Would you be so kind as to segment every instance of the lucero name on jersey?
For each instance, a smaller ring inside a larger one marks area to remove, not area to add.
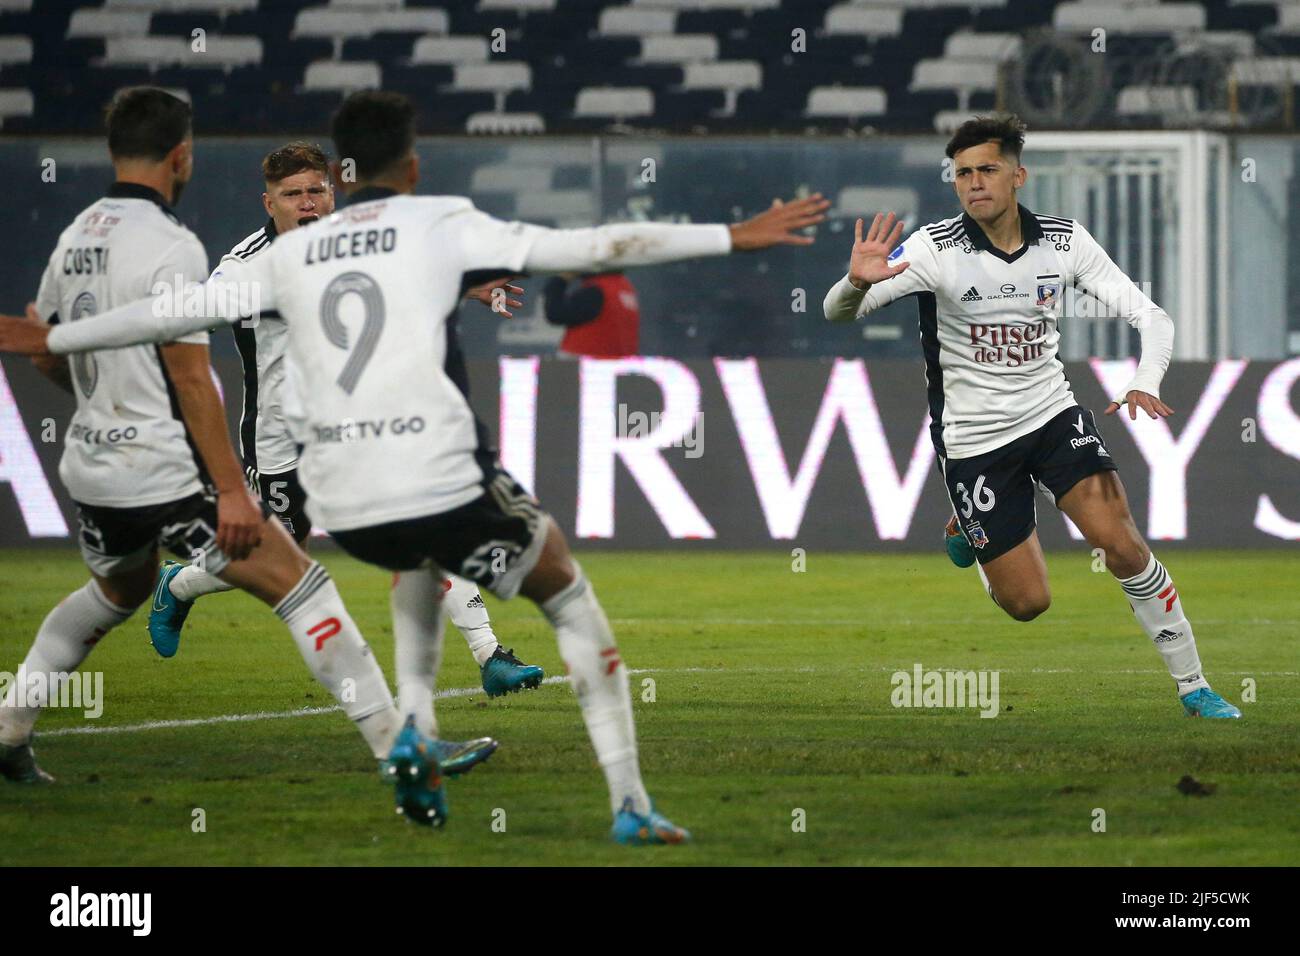
[[[391,226],[383,229],[366,229],[323,236],[306,243],[305,264],[310,265],[343,258],[355,258],[394,251],[397,239],[397,230]]]

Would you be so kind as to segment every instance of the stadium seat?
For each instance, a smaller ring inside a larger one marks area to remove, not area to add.
[[[824,22],[824,29],[827,34],[846,34],[872,36],[897,36],[902,32],[904,10],[900,7],[870,7],[853,4],[841,4],[828,9]]]
[[[1300,57],[1251,57],[1234,61],[1232,71],[1232,79],[1237,83],[1244,86],[1278,87],[1300,83]]]
[[[431,8],[375,10],[365,10],[319,6],[302,9],[296,15],[290,36],[291,40],[301,37],[330,39],[334,42],[336,59],[340,56],[343,40],[358,37],[370,37],[377,33],[447,34],[448,30],[448,16],[444,10]]]
[[[303,90],[317,92],[338,91],[346,93],[367,89],[379,89],[382,85],[382,75],[379,65],[375,63],[347,63],[331,61],[321,61],[309,65],[304,76]]]
[[[479,11],[510,11],[521,13],[547,12],[556,10],[557,0],[479,0],[478,7]]]
[[[1117,112],[1123,116],[1141,115],[1155,117],[1168,113],[1186,115],[1197,112],[1198,106],[1196,90],[1190,86],[1130,86],[1119,91],[1116,104]]]
[[[140,66],[156,69],[172,66],[182,66],[200,69],[226,69],[259,63],[262,56],[261,40],[255,37],[231,37],[218,35],[209,38],[205,51],[195,52],[188,38],[151,36],[112,38],[106,41],[106,51],[101,63],[110,66]]]
[[[510,163],[475,167],[472,173],[470,183],[470,191],[474,193],[485,192],[506,192],[520,195],[525,192],[550,190],[552,183],[552,171],[550,166],[529,166]]]
[[[105,0],[104,4],[105,8],[120,9],[145,10],[161,13],[209,13],[224,16],[231,13],[252,11],[258,8],[259,0]]]
[[[528,90],[532,87],[531,69],[527,63],[519,62],[490,62],[488,63],[457,63],[454,68],[453,88],[457,90],[499,93],[504,93],[515,90]]]
[[[523,193],[517,198],[516,213],[519,218],[530,222],[542,219],[549,219],[571,226],[591,225],[597,218],[596,203],[591,190],[548,190]]]
[[[0,89],[0,126],[5,125],[12,118],[29,117],[33,115],[35,108],[35,100],[31,91],[26,89]]]
[[[804,113],[808,118],[835,118],[854,119],[885,114],[887,99],[885,91],[876,87],[838,87],[817,87],[810,91]]]
[[[652,116],[654,111],[654,96],[649,88],[588,87],[579,91],[574,110],[575,117],[580,118],[622,120],[627,118]]]
[[[1053,16],[1053,25],[1063,32],[1090,34],[1094,29],[1103,28],[1109,33],[1171,33],[1181,31],[1205,29],[1207,12],[1202,4],[1181,2],[1145,5],[1137,4],[1066,2],[1057,6]]]
[[[0,41],[0,66],[8,66],[16,64],[27,64],[32,61],[33,47],[31,39],[25,36],[1,36]]]
[[[96,8],[84,8],[73,11],[66,34],[69,39],[84,38],[141,37],[149,32],[150,15],[149,11],[126,10],[115,10]]]
[[[676,11],[654,8],[624,7],[607,7],[601,11],[598,24],[598,33],[603,36],[642,36],[656,34],[673,34],[675,29]]]
[[[489,47],[487,39],[483,37],[449,36],[425,36],[416,40],[411,56],[411,64],[452,64],[476,62],[483,62],[489,60]]]
[[[952,60],[923,60],[916,65],[909,91],[917,92],[943,90],[955,90],[959,98],[959,109],[969,109],[970,94],[975,91],[991,91],[997,89],[998,65],[991,62]]]
[[[874,214],[893,212],[904,224],[908,232],[918,227],[919,199],[917,192],[911,188],[901,187],[888,188],[864,186],[851,186],[840,190],[827,216],[835,218],[846,218],[852,220],[861,217],[869,224]]]
[[[473,134],[494,134],[498,135],[539,134],[544,133],[546,129],[544,118],[537,113],[500,113],[491,112],[472,114],[466,124],[466,132]]]
[[[944,53],[945,59],[1003,62],[1015,56],[1020,52],[1021,40],[1018,35],[1003,33],[978,33],[967,31],[960,31],[949,36],[945,42]]]
[[[744,12],[767,9],[775,9],[781,7],[781,0],[629,0],[633,5],[678,10],[722,10]]]
[[[704,61],[713,61],[718,59],[718,41],[715,36],[704,34],[675,34],[671,35],[651,35],[642,37],[639,61],[643,63],[686,63]]]

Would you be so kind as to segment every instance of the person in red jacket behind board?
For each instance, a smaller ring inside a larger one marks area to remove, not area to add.
[[[557,276],[549,280],[543,291],[545,317],[549,323],[564,326],[567,330],[557,352],[561,355],[612,358],[639,355],[639,308],[635,288],[622,272],[575,275],[570,273]]]

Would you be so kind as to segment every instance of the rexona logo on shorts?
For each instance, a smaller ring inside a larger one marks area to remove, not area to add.
[[[151,893],[81,893],[77,885],[73,885],[69,893],[56,893],[51,898],[50,925],[56,927],[130,927],[134,936],[148,936],[151,931]]]

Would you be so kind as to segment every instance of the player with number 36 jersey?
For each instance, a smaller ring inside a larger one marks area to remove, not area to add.
[[[1172,351],[1173,323],[1109,257],[1083,226],[1071,219],[1033,213],[1016,201],[1028,173],[1021,163],[1025,127],[1014,117],[973,118],[958,129],[947,147],[962,214],[922,227],[902,242],[903,223],[877,214],[865,239],[858,219],[849,272],[828,291],[823,307],[828,320],[849,320],[909,295],[916,297],[933,442],[954,511],[946,541],[954,561],[963,567],[975,562],[990,597],[1013,618],[1028,622],[1046,610],[1050,602],[1046,565],[1036,531],[1035,492],[1041,491],[1076,524],[1093,548],[1098,548],[1173,677],[1185,714],[1207,717],[1240,717],[1240,711],[1211,690],[1202,670],[1193,634],[1170,576],[1137,532],[1114,461],[1091,412],[1078,406],[1057,353],[1066,289],[1072,286],[1096,298],[1110,314],[1124,317],[1142,336],[1142,357],[1132,382],[1109,404],[1107,415],[1126,405],[1133,419],[1139,406],[1153,419],[1173,414],[1158,394]]]

